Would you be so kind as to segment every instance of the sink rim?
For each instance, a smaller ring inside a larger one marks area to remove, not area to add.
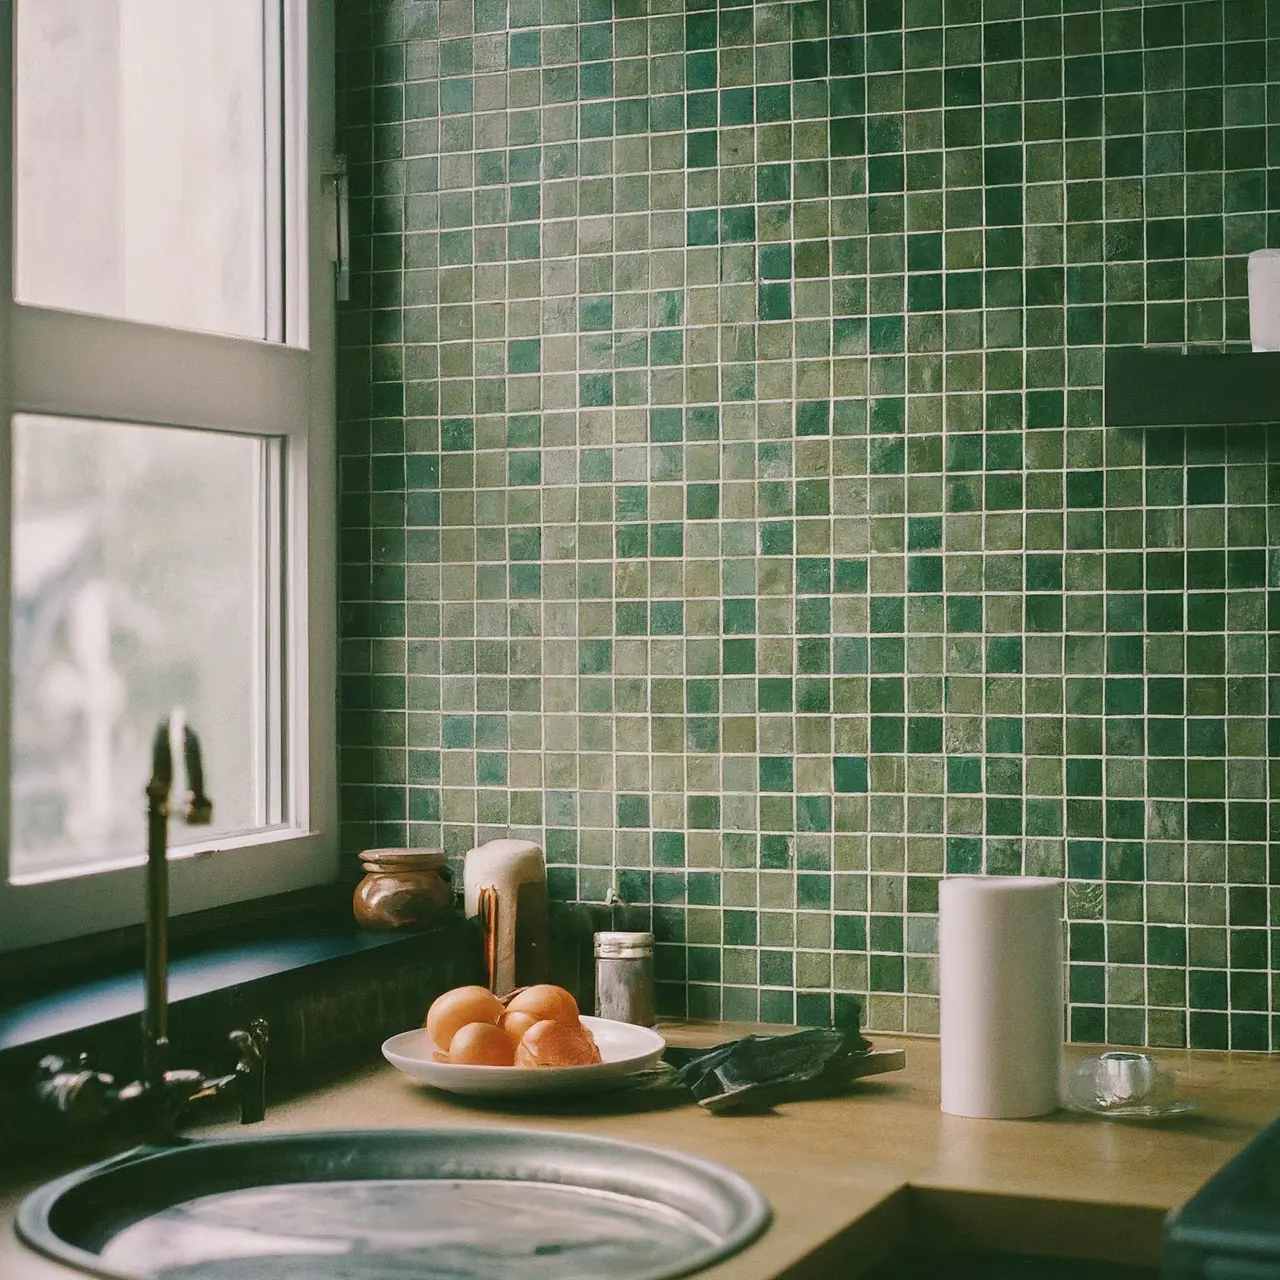
[[[74,1197],[101,1180],[148,1172],[177,1186],[168,1168],[147,1169],[153,1162],[188,1161],[242,1152],[245,1167],[263,1171],[261,1160],[253,1161],[254,1147],[301,1159],[312,1149],[320,1156],[327,1149],[349,1154],[386,1157],[388,1143],[408,1154],[448,1155],[463,1148],[470,1163],[450,1172],[448,1167],[423,1181],[463,1178],[529,1180],[513,1170],[502,1174],[500,1163],[521,1158],[561,1161],[568,1176],[534,1180],[601,1190],[600,1174],[611,1180],[605,1188],[692,1214],[677,1190],[667,1199],[646,1192],[663,1186],[661,1172],[702,1190],[706,1200],[725,1215],[725,1227],[693,1219],[719,1236],[680,1262],[637,1275],[637,1280],[667,1280],[699,1271],[741,1251],[759,1237],[771,1223],[772,1212],[764,1196],[745,1178],[722,1165],[682,1151],[596,1135],[535,1128],[472,1125],[275,1131],[257,1135],[218,1135],[165,1146],[141,1146],[71,1172],[42,1185],[23,1200],[15,1216],[15,1232],[27,1247],[53,1260],[107,1280],[142,1280],[141,1273],[119,1270],[103,1262],[101,1254],[58,1233],[51,1222],[60,1209],[75,1209]],[[104,1237],[99,1249],[130,1225],[166,1208],[215,1192],[193,1181],[189,1187],[139,1208],[132,1220],[111,1225],[109,1206],[102,1209]],[[306,1182],[367,1180],[412,1176],[393,1172],[308,1176],[300,1162],[292,1178],[247,1176],[226,1190]],[[498,1172],[480,1173],[486,1151]]]

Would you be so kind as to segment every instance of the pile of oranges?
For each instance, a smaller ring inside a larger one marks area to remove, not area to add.
[[[601,1062],[600,1052],[589,1030],[581,1023],[577,1003],[569,991],[551,984],[541,984],[517,990],[505,1003],[482,986],[460,986],[441,995],[430,1006],[424,1025],[434,1046],[436,1060],[458,1065],[557,1067],[587,1065]]]

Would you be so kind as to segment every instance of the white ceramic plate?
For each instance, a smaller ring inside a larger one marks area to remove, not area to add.
[[[391,1064],[413,1079],[443,1090],[460,1094],[512,1097],[583,1093],[619,1086],[629,1076],[654,1067],[667,1045],[663,1037],[651,1029],[617,1021],[584,1015],[580,1020],[593,1035],[601,1053],[602,1063],[574,1067],[540,1068],[476,1066],[441,1063],[431,1059],[434,1047],[424,1028],[392,1036],[381,1046],[384,1055]]]

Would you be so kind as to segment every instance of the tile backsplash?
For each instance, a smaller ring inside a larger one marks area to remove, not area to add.
[[[1265,429],[1109,430],[1102,425],[1104,346],[1247,344],[1246,253],[1280,238],[1280,0],[846,0],[707,5],[669,0],[344,0],[339,5],[339,111],[352,184],[353,300],[340,315],[342,795],[345,846],[442,843],[454,856],[494,833],[527,833],[547,849],[553,896],[655,927],[667,1011],[805,1023],[847,1019],[857,999],[872,1029],[936,1030],[938,879],[947,871],[1067,877],[1070,1034],[1075,1040],[1269,1049],[1280,996],[1272,994],[1271,756],[1280,744],[1269,701],[1280,663],[1280,575],[1270,523],[1280,499],[1280,434]]]

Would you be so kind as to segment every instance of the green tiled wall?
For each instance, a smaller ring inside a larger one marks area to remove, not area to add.
[[[616,920],[654,923],[667,1009],[808,1023],[847,1017],[857,995],[874,1029],[935,1029],[937,881],[945,871],[1066,874],[1073,1038],[1267,1049],[1272,1040],[1269,752],[1280,748],[1269,700],[1280,657],[1274,517],[1279,436],[1259,430],[1130,433],[1102,427],[1103,343],[1237,345],[1247,341],[1246,252],[1280,239],[1280,0],[847,0],[681,6],[678,0],[349,0],[340,6],[340,106],[353,189],[354,299],[341,316],[342,772],[346,847],[442,841],[451,854],[508,829],[543,841],[557,898],[600,905],[617,892]]]

